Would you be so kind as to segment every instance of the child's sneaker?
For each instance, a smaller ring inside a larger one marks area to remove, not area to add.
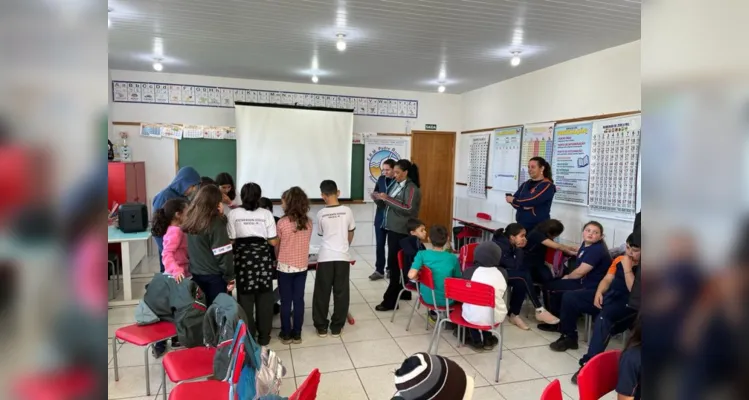
[[[324,338],[328,336],[328,330],[326,329],[317,329],[317,333],[319,337]]]
[[[336,338],[340,337],[342,333],[342,329],[340,330],[331,330],[331,336],[335,338]]]
[[[279,339],[281,340],[282,344],[287,345],[291,343],[292,341],[291,335],[280,332],[279,335]]]
[[[558,318],[546,310],[542,307],[538,309],[537,308],[535,316],[537,321],[551,325],[555,325],[560,322],[559,318]]]
[[[293,336],[292,343],[295,344],[301,344],[302,342],[302,340],[301,333],[295,333]]]

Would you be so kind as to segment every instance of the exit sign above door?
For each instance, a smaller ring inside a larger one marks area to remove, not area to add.
[[[425,130],[432,130],[436,131],[437,129],[437,125],[435,124],[425,124]]]

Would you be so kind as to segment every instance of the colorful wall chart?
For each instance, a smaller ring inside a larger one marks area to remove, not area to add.
[[[493,146],[492,147],[492,167],[491,171],[492,183],[492,190],[512,192],[513,193],[517,190],[518,186],[520,155],[521,145],[522,125],[517,127],[503,128],[495,130],[492,135]]]
[[[161,104],[212,107],[233,108],[235,102],[247,102],[334,108],[345,109],[354,109],[354,115],[408,118],[418,118],[418,101],[414,100],[326,95],[317,93],[306,93],[213,87],[194,85],[181,85],[158,83],[123,81],[112,81],[112,101],[119,102]]]
[[[408,152],[409,138],[401,137],[366,137],[364,144],[365,155],[364,160],[365,164],[364,169],[364,201],[368,202],[372,201],[371,195],[375,188],[377,181],[382,174],[382,167],[384,162],[388,159],[392,159],[396,161],[409,156]]]
[[[593,122],[583,122],[558,125],[554,128],[555,135],[553,145],[552,165],[554,181],[557,189],[554,201],[580,205],[588,205],[588,192],[590,157],[590,144]]]
[[[641,115],[633,115],[624,117],[595,121],[593,127],[591,146],[590,180],[589,187],[589,215],[618,219],[633,220],[637,210],[639,150],[640,146],[641,124]]]
[[[517,185],[524,182],[530,178],[528,174],[528,164],[530,159],[534,157],[542,157],[551,164],[554,127],[554,122],[531,124],[524,126],[522,138],[522,145],[520,161],[520,177]]]
[[[471,135],[469,158],[468,193],[469,197],[486,198],[487,195],[486,190],[489,144],[491,139],[490,134]]]

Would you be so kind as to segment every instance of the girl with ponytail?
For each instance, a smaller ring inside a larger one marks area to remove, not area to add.
[[[522,183],[513,195],[506,194],[506,202],[517,210],[516,217],[516,221],[524,227],[529,232],[539,223],[550,219],[550,209],[556,190],[552,177],[551,165],[542,157],[534,157],[529,160],[528,171],[530,178],[528,181]]]
[[[171,276],[179,283],[185,278],[191,276],[188,269],[189,263],[186,235],[181,228],[185,210],[187,209],[188,203],[185,199],[179,198],[174,198],[167,201],[162,208],[156,210],[152,224],[152,236],[163,236],[163,249],[161,254],[162,262],[165,268],[165,273]]]

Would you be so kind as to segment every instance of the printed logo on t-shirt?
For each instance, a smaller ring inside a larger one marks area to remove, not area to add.
[[[216,256],[232,251],[232,244],[229,244],[224,246],[212,249],[214,256]]]

